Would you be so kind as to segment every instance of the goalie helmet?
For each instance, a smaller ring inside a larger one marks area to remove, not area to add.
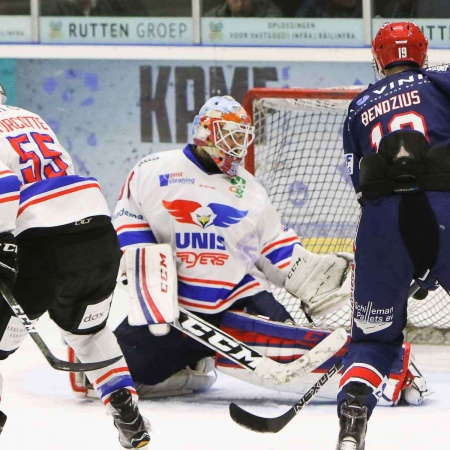
[[[396,63],[411,64],[415,64],[421,68],[426,64],[428,41],[421,29],[413,21],[405,22],[386,23],[381,26],[372,43],[372,51],[379,74],[383,70]]]
[[[211,157],[220,170],[230,177],[235,177],[240,163],[246,155],[248,147],[254,140],[254,128],[251,123],[251,119],[240,103],[230,96],[216,96],[209,99],[200,110],[198,115],[194,118],[192,131],[194,144],[199,147],[203,148]]]
[[[7,99],[6,93],[2,85],[0,83],[0,105],[2,105],[6,103]]]

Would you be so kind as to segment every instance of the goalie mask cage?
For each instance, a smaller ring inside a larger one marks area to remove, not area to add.
[[[259,88],[252,89],[245,95],[243,105],[252,118],[256,136],[245,159],[245,166],[265,187],[284,224],[294,229],[307,249],[320,253],[340,251],[352,251],[359,211],[359,205],[344,160],[342,142],[342,129],[349,102],[361,91],[361,86],[349,86],[340,88],[321,89]],[[411,342],[434,343],[450,343],[450,307],[449,296],[441,287],[430,293],[425,300],[409,299],[408,314],[407,339]],[[335,312],[322,317],[314,317],[315,326],[332,329],[342,326],[350,328],[350,302]],[[278,300],[283,303],[299,325],[308,326],[308,321],[299,307],[299,301],[281,289],[274,287],[274,293]]]

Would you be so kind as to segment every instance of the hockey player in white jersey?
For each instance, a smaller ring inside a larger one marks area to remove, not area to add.
[[[65,340],[83,363],[100,361],[122,355],[115,336],[106,324],[116,280],[121,255],[116,233],[111,223],[110,213],[97,180],[76,175],[71,158],[51,129],[39,115],[19,108],[4,105],[6,96],[0,85],[0,211],[0,279],[5,283],[30,319],[37,319],[47,311],[60,329]],[[86,373],[102,401],[112,415],[122,446],[126,448],[141,448],[150,442],[147,422],[140,414],[136,404],[137,394],[124,358],[105,368]],[[23,337],[27,334],[23,324],[15,316],[7,303],[3,299],[0,303],[0,360],[4,360],[18,349]]]

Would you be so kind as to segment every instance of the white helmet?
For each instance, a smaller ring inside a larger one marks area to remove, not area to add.
[[[200,110],[198,115],[194,118],[192,131],[194,144],[202,148],[210,155],[221,171],[230,177],[235,177],[240,163],[246,155],[248,147],[254,140],[254,128],[251,124],[251,119],[240,103],[230,96],[216,96],[209,99]]]

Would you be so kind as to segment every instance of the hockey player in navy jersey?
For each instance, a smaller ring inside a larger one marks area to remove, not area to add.
[[[4,105],[6,95],[0,85],[0,279],[11,291],[29,318],[37,319],[47,312],[60,329],[66,343],[74,349],[79,359],[85,363],[94,362],[121,356],[121,350],[113,333],[106,325],[121,255],[116,233],[111,223],[110,213],[97,180],[76,175],[70,155],[61,145],[53,131],[40,116],[20,108]],[[112,415],[122,446],[126,448],[141,448],[150,441],[147,422],[142,418],[137,407],[137,394],[125,360],[122,358],[114,364],[87,373],[98,395]],[[7,303],[0,300],[0,361],[16,351],[27,333],[24,324],[16,317]],[[0,413],[0,430],[6,419],[5,414]]]
[[[384,23],[372,42],[372,51],[380,80],[366,89],[351,102],[345,123],[343,139],[346,162],[358,198],[362,206],[355,245],[352,339],[345,362],[338,397],[338,409],[340,428],[337,450],[363,450],[367,423],[383,391],[387,377],[402,345],[404,328],[406,324],[408,291],[413,280],[425,288],[435,288],[438,281],[448,292],[450,288],[450,128],[448,122],[450,111],[450,71],[448,65],[425,69],[428,43],[420,28],[412,22]]]

